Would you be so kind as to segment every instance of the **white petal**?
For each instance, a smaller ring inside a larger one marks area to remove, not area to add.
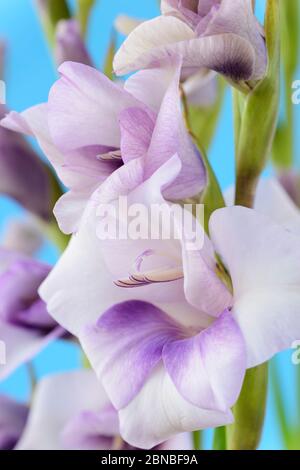
[[[124,439],[132,445],[140,448],[149,449],[172,437],[181,432],[217,427],[232,422],[232,415],[230,410],[226,413],[203,410],[192,405],[183,399],[176,389],[163,367],[159,365],[136,398],[125,408],[119,412],[121,434]]]
[[[214,213],[211,220],[210,231],[216,250],[221,256],[230,273],[232,279],[234,292],[234,314],[245,338],[248,352],[248,367],[252,367],[269,359],[278,352],[291,346],[292,342],[300,337],[300,237],[277,225],[270,219],[255,211],[240,207],[233,207],[219,210]]]

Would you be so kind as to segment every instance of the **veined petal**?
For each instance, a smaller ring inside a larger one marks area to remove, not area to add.
[[[212,36],[217,34],[232,33],[245,39],[252,45],[255,51],[256,59],[252,79],[261,79],[266,72],[267,64],[267,53],[263,29],[256,18],[253,12],[252,0],[222,0],[218,9],[210,22],[204,32],[205,36]]]
[[[152,174],[176,153],[180,159],[182,168],[178,177],[165,189],[164,194],[167,199],[176,200],[194,196],[200,193],[205,188],[206,182],[206,171],[201,156],[187,131],[185,126],[182,112],[180,92],[180,79],[182,60],[177,58],[170,67],[173,71],[173,77],[162,101],[153,132],[145,163],[145,176],[148,177]]]
[[[162,311],[150,303],[138,301],[128,301],[114,306],[104,313],[96,325],[87,328],[83,336],[83,345],[113,405],[118,409],[125,407],[139,392],[153,369],[161,359],[163,347],[168,341],[182,337],[180,325],[175,322]]]
[[[197,324],[202,320],[206,323],[206,316],[187,303],[184,293],[182,279],[164,284],[164,289],[158,282],[132,290],[118,287],[114,281],[128,277],[137,258],[143,253],[149,249],[173,260],[181,256],[180,241],[172,239],[146,239],[132,240],[128,235],[123,240],[117,232],[109,238],[101,237],[100,216],[99,210],[103,203],[109,202],[111,207],[112,201],[110,187],[103,194],[103,185],[98,191],[94,193],[82,219],[78,232],[74,235],[68,247],[40,289],[40,294],[47,304],[47,309],[54,318],[69,331],[79,336],[86,325],[96,322],[100,315],[114,304],[132,299],[151,302],[176,318],[181,317],[184,324]],[[152,204],[161,204],[164,200],[160,191],[177,175],[180,169],[180,162],[178,157],[174,156],[145,182],[133,189],[128,196],[128,206],[136,203],[143,204],[146,208],[150,208]],[[116,212],[110,218],[118,221],[119,214],[117,199]],[[162,268],[162,263],[149,266],[149,269]],[[137,160],[131,160],[130,164],[136,164]],[[125,175],[118,184],[124,183]],[[117,171],[111,176],[116,179]],[[128,165],[123,165],[124,172]]]
[[[123,128],[121,141],[126,153],[122,151],[123,157],[126,159],[144,155],[145,166],[144,175],[145,179],[149,178],[153,173],[176,153],[181,161],[182,168],[180,173],[164,192],[166,199],[176,200],[194,196],[202,191],[206,184],[206,171],[202,160],[185,127],[182,111],[180,91],[180,79],[182,60],[176,56],[172,61],[168,60],[160,69],[140,72],[130,78],[126,85],[139,99],[144,99],[151,108],[157,112],[157,116],[152,118],[145,111],[130,110],[131,120],[127,110],[121,117],[121,130],[127,121],[127,129],[131,121],[135,124],[130,134],[130,147],[126,149],[125,145],[128,140],[128,134]],[[154,94],[146,93],[150,86],[150,80],[160,83]],[[137,133],[137,125],[132,119],[139,120],[140,131]],[[143,142],[140,141],[143,135]]]
[[[232,295],[217,274],[217,263],[213,245],[204,230],[199,221],[195,220],[193,229],[194,234],[183,234],[182,241],[182,259],[184,274],[184,289],[186,297],[189,303],[199,310],[213,316],[217,317],[227,308],[233,305]],[[191,246],[191,242],[187,239],[187,235],[196,237],[194,244]]]
[[[240,392],[246,367],[246,351],[244,342],[241,332],[230,311],[227,310],[210,326],[191,338],[168,342],[163,349],[163,361],[168,372],[177,389],[186,400],[195,405],[204,409],[219,410],[226,412],[235,402]]]
[[[56,145],[64,151],[69,151],[83,147],[97,145],[104,145],[119,148],[120,142],[120,132],[118,122],[118,116],[121,111],[129,107],[144,107],[127,92],[119,86],[115,84],[101,73],[95,69],[85,65],[72,62],[66,62],[59,69],[61,77],[53,86],[49,95],[49,114],[48,118],[51,135]]]
[[[129,36],[125,41],[117,53],[114,60],[114,69],[117,74],[120,75],[143,68],[141,65],[143,55],[148,55],[152,51],[168,45],[195,38],[196,36],[192,29],[183,22],[176,18],[160,16],[143,23],[133,30]],[[159,66],[161,57],[152,55],[151,62],[157,60],[156,66]]]
[[[204,36],[196,38],[195,33],[183,22],[174,17],[164,16],[144,23],[134,30],[123,44],[115,57],[114,67],[117,74],[122,75],[143,68],[156,67],[172,56],[182,56],[184,67],[197,70],[203,67],[216,71],[235,81],[248,80],[253,77],[256,61],[255,50],[247,39],[232,33],[223,33],[210,36]]]
[[[129,161],[138,158],[144,157],[147,153],[151,140],[155,124],[155,120],[146,111],[139,108],[128,108],[121,112],[119,117],[121,132],[121,152],[122,158],[125,164]],[[175,153],[174,151],[171,156]]]

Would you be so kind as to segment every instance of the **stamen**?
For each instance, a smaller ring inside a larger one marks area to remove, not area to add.
[[[140,254],[136,259],[133,266],[133,271],[129,273],[129,278],[120,279],[114,282],[118,287],[129,288],[136,287],[140,287],[156,283],[161,283],[170,282],[182,279],[184,276],[182,265],[177,266],[173,267],[166,267],[142,271],[142,265],[146,258],[153,256],[159,256],[163,258],[171,258],[164,254],[151,249],[149,249]],[[172,258],[174,263],[175,260],[181,262],[176,258]]]
[[[141,273],[131,273],[128,278],[115,281],[116,285],[124,288],[139,287],[156,283],[160,283],[171,282],[176,281],[182,279],[184,275],[182,267],[162,269],[148,271]]]
[[[105,161],[116,161],[114,160],[121,161],[122,159],[121,150],[114,150],[103,154],[97,155],[97,159]]]

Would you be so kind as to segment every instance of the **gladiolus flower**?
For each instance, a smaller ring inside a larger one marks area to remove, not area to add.
[[[222,74],[232,82],[255,82],[263,78],[266,72],[267,56],[263,30],[254,15],[251,0],[163,0],[161,7],[162,15],[136,27],[123,44],[115,57],[114,64],[115,71],[119,76],[136,70],[157,66],[168,56],[176,54],[183,58],[183,76],[189,75],[201,68],[211,69]]]

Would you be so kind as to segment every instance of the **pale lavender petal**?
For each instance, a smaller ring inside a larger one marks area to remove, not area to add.
[[[188,249],[187,241],[183,240],[182,245],[182,253],[184,273],[184,287],[186,297],[190,304],[209,315],[218,316],[228,307],[233,305],[232,295],[217,274],[217,264],[213,246],[208,237],[204,234],[204,243],[202,249]]]
[[[235,81],[248,80],[254,77],[256,73],[255,69],[256,61],[255,50],[251,43],[246,39],[233,33],[225,33],[199,37],[183,22],[173,16],[163,16],[143,23],[134,30],[125,41],[115,56],[114,67],[116,73],[122,75],[143,68],[156,67],[162,64],[171,57],[178,56],[183,58],[183,66],[196,71],[200,68],[211,69],[224,75]]]
[[[82,64],[71,62],[66,62],[59,69],[61,77],[53,86],[49,95],[49,114],[48,119],[51,135],[56,145],[65,152],[88,146],[101,145],[118,148],[120,144],[120,132],[118,122],[118,116],[121,111],[129,107],[143,107],[140,103],[124,90],[95,69]]]
[[[119,409],[125,407],[139,392],[153,369],[161,359],[164,344],[172,339],[180,338],[182,334],[181,327],[163,312],[152,304],[140,301],[128,301],[116,305],[104,313],[95,326],[88,327],[84,333],[83,344],[92,363],[93,367],[100,379],[114,406]]]
[[[163,361],[168,372],[179,392],[190,403],[205,409],[226,411],[234,404],[239,395],[241,388],[246,367],[246,352],[243,337],[230,311],[227,310],[208,328],[191,338],[168,342],[163,349]]]
[[[130,124],[130,147],[121,152],[126,161],[132,154],[132,158],[144,155],[145,161],[144,179],[149,178],[153,173],[176,153],[181,160],[182,168],[180,173],[164,192],[166,198],[174,200],[190,197],[200,193],[206,185],[206,172],[201,157],[186,130],[182,113],[180,91],[179,87],[181,68],[181,60],[177,58],[176,60],[166,62],[162,68],[140,72],[126,82],[126,88],[140,99],[144,99],[151,108],[157,112],[156,122],[144,111],[131,110],[126,112],[123,119],[121,114],[121,125],[127,121],[127,129]],[[161,84],[156,89],[155,93],[151,94],[145,92],[153,82]],[[143,126],[138,133],[135,120],[139,120],[139,127]],[[121,142],[126,136],[128,141],[128,133],[123,137],[123,130]],[[143,142],[140,141],[143,135]]]
[[[206,182],[206,171],[200,155],[190,137],[186,129],[184,122],[181,105],[180,87],[181,60],[178,60],[169,66],[173,72],[172,79],[162,102],[157,118],[147,156],[145,168],[145,177],[149,177],[160,167],[176,153],[180,159],[182,166],[181,172],[177,177],[164,192],[165,198],[176,200],[194,196],[199,193],[205,188]]]
[[[121,152],[124,163],[137,158],[144,157],[147,153],[151,140],[155,124],[154,117],[151,116],[145,111],[140,108],[128,108],[121,112],[119,117],[121,133]]]

